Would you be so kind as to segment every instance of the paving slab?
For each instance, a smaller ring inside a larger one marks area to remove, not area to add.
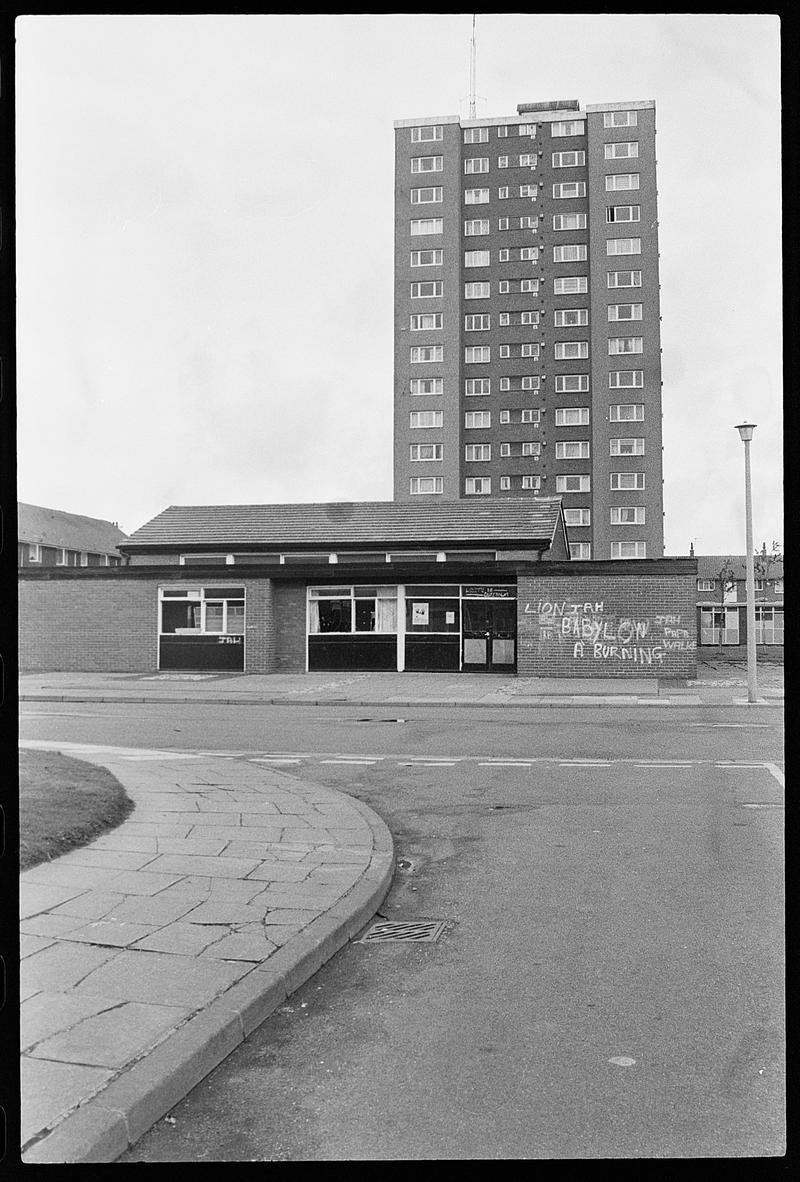
[[[106,767],[120,780],[136,806],[123,825],[77,851],[21,874],[22,1159],[26,1164],[111,1162],[192,1088],[372,916],[389,890],[394,862],[392,840],[383,822],[361,802],[274,769],[213,755],[178,761],[151,751],[38,742],[29,745],[59,750]],[[264,826],[274,816],[282,823]]]

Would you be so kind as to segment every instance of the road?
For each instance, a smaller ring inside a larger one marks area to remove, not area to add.
[[[445,932],[436,943],[349,944],[120,1161],[194,1161],[498,1159],[771,1156],[783,1151],[782,906],[782,741],[779,710],[638,708],[541,710],[404,709],[281,707],[159,706],[24,703],[22,737],[231,752],[349,792],[370,804],[387,821],[395,840],[400,869],[383,911],[388,918],[445,920]]]

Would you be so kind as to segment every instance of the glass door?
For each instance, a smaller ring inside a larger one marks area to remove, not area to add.
[[[463,599],[462,604],[462,666],[465,671],[488,672],[513,672],[516,664],[516,600],[475,600]]]

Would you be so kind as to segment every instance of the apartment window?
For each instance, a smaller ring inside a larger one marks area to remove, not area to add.
[[[764,578],[754,578],[754,590],[758,592],[764,592],[766,585]]]
[[[412,347],[410,351],[410,363],[425,363],[442,362],[443,358],[443,345],[437,345],[435,346],[424,346]]]
[[[540,419],[540,410],[535,408],[523,408],[520,413],[522,423],[539,423]]]
[[[519,283],[519,292],[523,294],[528,293],[538,293],[539,283],[538,279],[521,279]],[[525,323],[524,319],[521,323]]]
[[[638,141],[620,141],[604,144],[604,156],[606,160],[629,158],[636,158],[639,154],[639,146]]]
[[[425,314],[414,314],[410,316],[410,331],[439,330],[442,328],[442,313],[429,313]]]
[[[568,263],[578,261],[586,261],[587,257],[587,246],[584,244],[568,244],[568,245],[553,246],[553,259],[554,263]]]
[[[586,542],[569,543],[570,557],[572,560],[583,561],[591,560],[591,544]]]
[[[582,492],[586,492],[590,491],[591,485],[591,477],[587,474],[583,475],[557,475],[556,480],[556,491],[561,493]]]
[[[426,251],[414,251],[410,253],[410,267],[435,266],[442,265],[443,259],[443,250],[428,250]]]
[[[590,452],[590,446],[589,441],[570,440],[556,442],[556,460],[562,460],[582,459],[589,458]]]
[[[443,285],[442,281],[426,281],[424,282],[415,282],[410,284],[410,299],[442,297],[443,293]]]
[[[470,462],[486,462],[491,460],[491,444],[485,443],[479,444],[469,444],[465,446],[465,461]]]
[[[609,289],[628,287],[642,287],[642,272],[639,270],[625,270],[621,271],[607,272],[607,285]]]
[[[472,429],[489,428],[491,425],[491,412],[487,411],[475,411],[471,412],[465,412],[465,416],[464,423],[465,429]]]
[[[491,493],[491,479],[488,477],[474,477],[465,479],[465,493],[468,495],[487,495]]]
[[[568,374],[555,376],[555,393],[579,393],[588,392],[589,388],[589,374]]]
[[[508,125],[499,125],[497,128],[497,134],[499,138],[506,138],[508,135]]]
[[[465,174],[472,174],[485,173],[489,171],[489,162],[488,158],[473,157],[464,160],[464,170]]]
[[[443,233],[443,218],[428,218],[426,219],[413,219],[410,223],[410,234],[413,236],[418,236]]]
[[[557,183],[553,185],[553,198],[558,199],[577,198],[586,196],[586,183],[582,181],[570,182]]]
[[[641,207],[638,205],[624,205],[620,206],[609,206],[606,210],[606,220],[608,223],[631,222],[639,222],[641,219]]]
[[[586,155],[585,151],[562,151],[562,152],[552,152],[552,167],[556,168],[561,167],[567,167],[584,166],[586,162]]]
[[[698,592],[714,592],[716,584],[714,579],[697,579],[697,588]]]
[[[488,127],[476,127],[472,128],[467,128],[463,130],[463,143],[470,144],[488,142],[489,136],[489,131]]]
[[[410,199],[412,204],[435,203],[441,203],[443,199],[443,191],[442,187],[429,187],[425,188],[412,188],[410,191]]]
[[[465,203],[471,205],[488,203],[490,199],[489,189],[470,189],[465,191],[464,195]]]
[[[508,199],[510,195],[509,187],[505,186],[498,189],[498,199]]]
[[[645,440],[641,437],[634,438],[612,438],[610,441],[610,456],[643,456],[645,453]]]
[[[533,136],[536,132],[536,123],[525,123],[518,125],[518,134],[521,136]]]
[[[643,370],[627,370],[625,371],[611,371],[609,374],[609,386],[611,389],[622,388],[643,388]]]
[[[465,363],[488,363],[491,359],[489,346],[473,346],[465,348],[464,355]]]
[[[521,488],[528,490],[538,490],[541,486],[541,477],[538,475],[523,475],[521,479]]]
[[[490,282],[472,282],[465,284],[464,291],[464,299],[489,298],[490,294]]]
[[[573,276],[569,277],[559,278],[554,279],[554,295],[563,295],[582,294],[587,292],[588,288],[588,278],[584,276]]]
[[[645,486],[645,473],[641,472],[612,472],[610,475],[610,487],[612,491],[637,491],[644,490]]]
[[[541,453],[541,444],[536,441],[528,441],[522,443],[522,457],[538,457]]]
[[[539,252],[538,247],[521,247],[519,250],[519,260],[521,261],[538,262]]]
[[[612,404],[609,408],[609,421],[614,422],[644,421],[644,404],[638,403],[636,404]]]
[[[630,126],[636,126],[638,121],[638,114],[636,110],[630,111],[617,111],[605,112],[603,118],[603,124],[604,128],[608,128]]]
[[[511,482],[510,477],[506,476],[500,476],[500,491],[506,491],[510,490],[511,486]]]
[[[464,326],[466,331],[481,331],[490,329],[490,320],[491,318],[489,314],[474,314],[472,315],[466,315]]]
[[[551,123],[551,137],[561,137],[585,134],[585,122],[582,120],[573,120],[571,121],[558,121]]]
[[[563,328],[567,327],[588,326],[588,309],[584,308],[579,309],[564,309],[556,310],[554,314],[554,326]]]
[[[739,645],[739,613],[738,608],[713,608],[700,610],[700,644],[727,644]]]
[[[489,219],[472,219],[464,222],[464,232],[465,236],[476,236],[489,234],[490,230],[490,224]]]
[[[615,542],[611,541],[611,559],[633,559],[646,557],[646,543],[642,541]]]
[[[506,344],[501,344],[499,347],[499,355],[501,359],[505,359],[510,358],[511,354],[511,346]]]
[[[573,426],[588,425],[590,412],[588,407],[564,407],[555,409],[555,426]]]
[[[411,170],[412,174],[432,172],[441,172],[443,169],[443,156],[427,156],[415,157],[411,159]]]
[[[610,524],[618,526],[637,525],[645,525],[645,506],[617,506],[610,509]]]
[[[588,357],[588,341],[578,341],[574,342],[557,342],[554,346],[554,355],[556,360],[584,359]]]
[[[509,249],[502,249],[499,251],[498,260],[500,262],[504,262],[509,261],[510,255]]]
[[[511,445],[508,441],[500,444],[500,454],[501,458],[507,458],[511,456]]]
[[[419,462],[442,461],[443,457],[443,445],[440,443],[432,443],[428,444],[410,444],[410,462]]]
[[[523,357],[538,358],[539,354],[539,345],[535,343],[521,343],[521,351],[520,355]]]
[[[435,378],[411,379],[410,384],[410,395],[415,396],[440,395],[443,393],[443,378],[439,377]]]
[[[520,314],[520,325],[538,325],[539,321],[539,313],[536,311],[522,311]]]
[[[784,582],[783,578],[774,580],[774,594],[783,596],[784,592]]]
[[[536,167],[537,161],[537,154],[523,154],[519,156],[518,163],[520,167],[527,167],[532,168]]]
[[[465,252],[464,257],[464,267],[481,267],[490,265],[490,251],[486,250],[475,250]]]
[[[618,238],[607,240],[606,245],[607,255],[611,256],[616,255],[620,255],[641,254],[641,238]]]
[[[507,168],[509,165],[509,158],[506,154],[498,157],[497,164],[499,168]]]
[[[568,214],[558,214],[553,216],[553,229],[556,231],[564,231],[585,229],[587,225],[587,218],[585,213],[572,213]]]
[[[443,478],[439,476],[433,477],[426,476],[422,477],[414,477],[410,478],[410,495],[442,494],[443,490]]]
[[[591,512],[589,508],[571,508],[569,509],[564,509],[564,518],[566,526],[579,527],[590,526],[591,522]]]
[[[757,607],[755,609],[755,634],[756,644],[769,645],[784,645],[784,608],[766,607]]]
[[[427,126],[411,127],[411,143],[438,141],[443,139],[443,125],[429,125]]]
[[[608,351],[609,355],[631,354],[641,354],[643,351],[643,338],[635,337],[628,338],[609,338],[608,343]]]
[[[510,410],[506,409],[502,409],[499,413],[499,420],[501,424],[508,424],[510,421]]]
[[[531,215],[524,215],[519,217],[519,229],[536,229],[538,226],[538,217]]]
[[[638,173],[626,174],[621,173],[605,176],[605,188],[607,192],[631,190],[638,190],[640,187],[640,176]]]
[[[498,222],[498,228],[500,231],[509,230],[510,226],[510,218],[501,218]]]
[[[409,425],[410,429],[440,428],[443,426],[443,411],[411,411],[409,417]]]
[[[626,304],[613,304],[608,306],[608,322],[625,321],[641,321],[643,305],[640,303],[628,303]]]
[[[465,396],[487,396],[491,394],[491,378],[474,378],[465,380]]]

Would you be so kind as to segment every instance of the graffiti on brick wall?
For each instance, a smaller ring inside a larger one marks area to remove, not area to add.
[[[525,605],[524,614],[537,617],[539,643],[550,648],[554,644],[572,649],[572,658],[577,661],[606,662],[629,662],[645,666],[663,665],[666,654],[695,651],[697,642],[691,637],[689,628],[682,626],[681,614],[655,614],[651,616],[626,616],[607,610],[604,601],[582,602],[542,599]]]

